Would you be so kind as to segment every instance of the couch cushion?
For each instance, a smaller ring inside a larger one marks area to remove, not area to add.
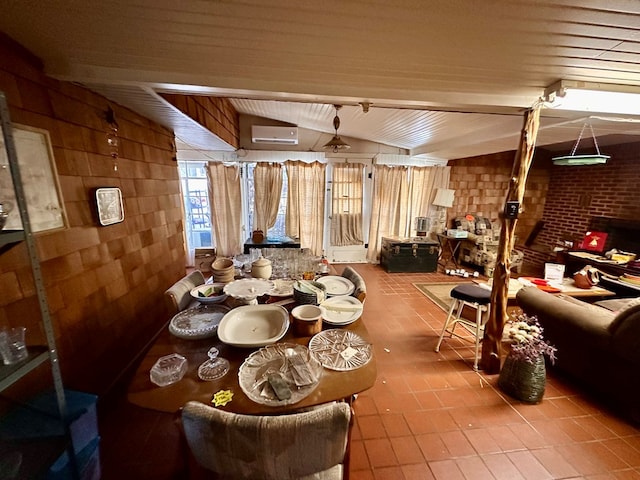
[[[639,297],[630,301],[621,309],[616,312],[616,316],[612,322],[609,326],[609,330],[613,335],[620,326],[623,323],[630,317],[636,314],[640,314],[640,297]]]
[[[629,303],[630,299],[628,298],[613,298],[615,299],[601,300],[593,303],[596,305],[605,308],[615,313],[622,309]]]

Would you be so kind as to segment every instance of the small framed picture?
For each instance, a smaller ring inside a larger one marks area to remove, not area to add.
[[[121,190],[116,187],[106,187],[96,189],[96,199],[99,221],[102,226],[106,226],[124,221],[124,213]]]

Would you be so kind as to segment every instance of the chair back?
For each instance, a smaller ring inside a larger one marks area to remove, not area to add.
[[[352,295],[360,300],[360,302],[364,304],[366,297],[366,286],[365,282],[363,278],[356,270],[349,266],[346,266],[342,272],[341,276],[348,279],[353,283],[355,287],[354,291]]]
[[[312,478],[343,478],[343,464],[347,450],[351,413],[350,405],[342,402],[335,402],[306,412],[285,415],[259,416],[230,413],[198,402],[188,402],[182,409],[182,423],[187,442],[196,461],[203,467],[218,474],[222,478],[232,478],[274,480],[299,478],[309,475],[317,475]]]
[[[165,291],[165,296],[166,302],[172,314],[177,313],[187,308],[193,300],[190,294],[191,290],[196,287],[205,283],[204,277],[201,271],[195,270],[178,281]]]

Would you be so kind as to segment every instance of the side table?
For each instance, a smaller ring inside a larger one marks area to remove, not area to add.
[[[443,266],[446,270],[446,266],[451,262],[454,264],[456,269],[460,267],[457,261],[457,256],[461,243],[468,239],[464,238],[460,238],[450,237],[444,234],[437,234],[437,239],[440,246],[440,255],[438,259],[438,264]]]

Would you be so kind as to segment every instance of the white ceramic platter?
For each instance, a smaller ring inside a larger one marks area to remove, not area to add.
[[[322,318],[326,323],[334,325],[347,325],[357,320],[362,315],[363,307],[362,303],[357,298],[346,295],[331,297],[320,304],[319,306],[322,311]]]
[[[324,276],[316,279],[316,282],[323,284],[326,288],[326,293],[328,296],[351,295],[355,289],[354,285],[349,279],[339,276]]]
[[[312,337],[309,344],[310,351],[317,357],[324,367],[332,370],[343,371],[354,370],[368,363],[372,357],[372,346],[361,337],[351,331],[338,329],[329,329],[321,332]]]
[[[246,278],[244,279],[239,279],[225,285],[224,289],[224,293],[237,299],[244,300],[252,300],[265,294],[274,288],[273,282],[267,280],[255,278]]]
[[[317,386],[322,376],[323,370],[321,363],[304,345],[285,343],[277,343],[265,347],[251,354],[239,368],[238,376],[240,386],[247,396],[256,403],[273,406],[287,405],[296,403],[308,396]],[[272,374],[279,374],[289,388],[291,395],[289,399],[280,399],[276,396],[267,379]],[[291,361],[292,355],[302,364]]]
[[[193,288],[190,293],[192,297],[202,303],[209,304],[221,303],[229,297],[223,291],[224,283],[214,283],[212,284],[206,284]]]
[[[177,337],[185,339],[200,339],[209,338],[215,336],[219,325],[224,316],[228,313],[230,309],[224,305],[214,304],[203,305],[196,307],[181,311],[173,317],[169,324],[169,331]]]
[[[259,347],[274,343],[281,339],[287,332],[289,325],[289,312],[283,307],[278,305],[263,304],[259,305],[246,305],[238,307],[228,312],[221,321],[218,328],[218,336],[221,341],[226,344],[239,347]]]

